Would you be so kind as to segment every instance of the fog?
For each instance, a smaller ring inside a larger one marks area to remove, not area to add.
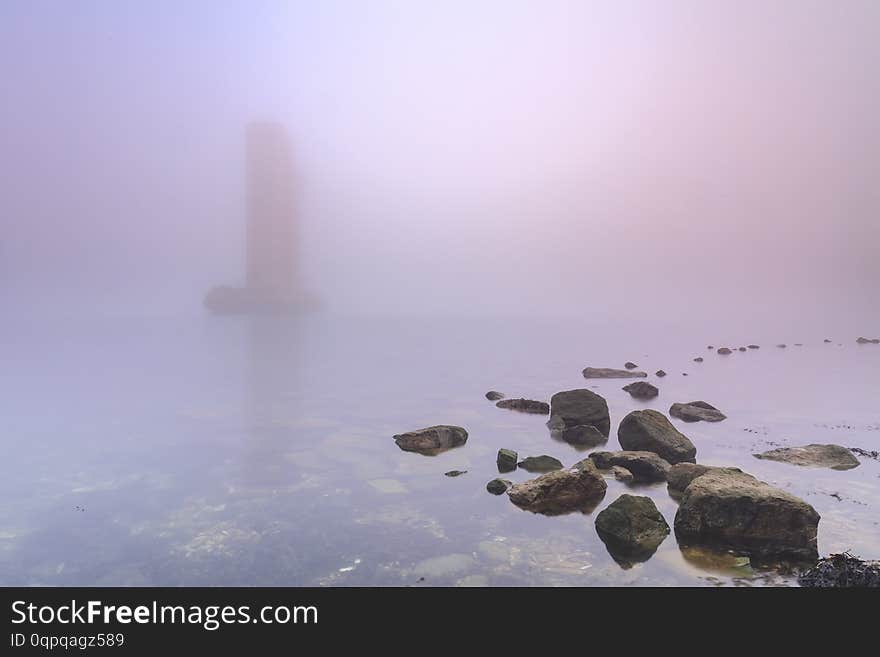
[[[880,266],[880,126],[880,4],[872,0],[527,2],[477,0],[441,2],[149,2],[7,0],[0,5],[0,222],[0,293],[7,307],[30,313],[149,314],[201,311],[202,295],[215,283],[239,284],[243,275],[245,125],[268,118],[285,123],[295,149],[298,254],[303,284],[334,313],[565,316],[703,316],[872,317]]]

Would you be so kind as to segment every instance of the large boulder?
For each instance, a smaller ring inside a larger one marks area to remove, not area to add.
[[[496,407],[513,410],[528,413],[547,415],[550,411],[550,406],[545,402],[520,398],[518,399],[505,399],[497,402]]]
[[[542,475],[534,479],[511,486],[508,490],[509,499],[520,508],[545,515],[555,515],[574,511],[591,512],[604,496],[607,486],[603,477],[591,463],[578,469],[559,470]]]
[[[769,460],[807,467],[823,467],[838,470],[846,470],[854,468],[860,465],[859,461],[850,450],[844,447],[832,444],[810,444],[805,446],[779,448],[752,455],[759,459]]]
[[[707,473],[707,472],[718,471],[732,473],[743,473],[737,468],[721,467],[702,465],[686,462],[682,462],[671,466],[666,475],[668,489],[671,494],[681,494],[694,479]]]
[[[588,379],[595,378],[600,378],[604,379],[613,378],[642,378],[647,377],[647,373],[643,371],[634,370],[607,368],[599,368],[587,367],[582,372],[583,376]]]
[[[594,452],[589,455],[588,459],[592,461],[597,468],[605,470],[618,466],[627,469],[632,475],[635,483],[645,483],[666,481],[668,473],[671,467],[669,463],[653,452],[643,451],[619,451],[615,452]]]
[[[644,561],[651,557],[670,532],[670,528],[652,500],[648,497],[623,494],[597,515],[595,523],[598,534],[614,560],[624,567],[629,567],[634,563]]]
[[[744,473],[714,470],[707,472],[693,479],[685,488],[674,523],[675,532],[680,544],[708,545],[748,555],[754,559],[786,559],[816,561],[817,555],[817,530],[820,517],[813,507],[795,496]]]
[[[686,403],[674,403],[669,410],[670,415],[686,422],[695,422],[699,421],[714,422],[718,422],[726,419],[726,415],[713,406],[703,401],[693,401]]]
[[[666,416],[659,412],[651,409],[633,411],[621,421],[618,430],[618,438],[621,446],[627,451],[650,451],[655,453],[671,464],[687,461],[695,462],[696,449],[692,442],[672,425]]]
[[[640,381],[625,385],[622,389],[627,392],[634,398],[642,400],[651,399],[658,396],[659,392],[658,388],[647,382]]]
[[[452,448],[464,445],[469,437],[467,432],[463,427],[448,425],[438,425],[396,435],[394,439],[400,449],[420,453],[426,455],[435,455]]]
[[[551,397],[550,412],[551,417],[550,426],[555,427],[570,428],[583,425],[595,427],[603,435],[607,437],[610,431],[610,419],[607,402],[603,397],[586,389],[573,390],[558,392]]]

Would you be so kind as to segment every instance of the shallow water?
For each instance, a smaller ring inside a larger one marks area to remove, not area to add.
[[[525,512],[484,489],[496,475],[495,453],[504,446],[524,456],[550,454],[570,466],[588,453],[551,439],[543,417],[498,409],[482,395],[490,389],[544,401],[559,390],[590,387],[608,399],[613,434],[604,449],[617,449],[616,424],[629,410],[652,407],[667,413],[670,403],[704,399],[729,416],[718,424],[672,422],[696,443],[700,463],[736,466],[804,498],[820,512],[819,552],[850,551],[865,558],[880,559],[880,462],[863,458],[860,468],[844,472],[810,469],[755,459],[750,454],[777,446],[824,442],[880,450],[880,345],[855,345],[859,331],[835,337],[802,332],[727,336],[731,348],[757,341],[762,349],[720,357],[705,346],[723,344],[703,330],[604,322],[352,319],[319,315],[289,319],[192,317],[8,323],[3,330],[2,410],[0,417],[4,454],[0,484],[0,584],[15,585],[754,585],[795,583],[792,575],[754,569],[743,559],[696,550],[681,551],[671,533],[649,561],[624,569],[612,559],[594,531],[595,514],[630,488],[610,478],[605,498],[593,513],[546,517]],[[398,450],[391,435],[438,423],[460,424],[470,432],[467,445],[431,458]],[[585,381],[580,373],[583,366],[619,367],[629,359],[648,372],[666,369],[659,398],[643,404],[619,389],[628,381]],[[671,527],[677,505],[662,484],[635,487],[653,499]],[[532,476],[519,470],[503,476],[520,482]],[[442,474],[453,468],[468,473],[453,479]]]

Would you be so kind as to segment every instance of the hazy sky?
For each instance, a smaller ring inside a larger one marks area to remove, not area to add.
[[[869,305],[880,280],[880,7],[876,0],[491,1],[151,2],[7,0],[0,3],[0,293],[48,307],[175,309],[197,307],[208,285],[242,281],[244,125],[252,119],[278,119],[288,126],[295,147],[303,277],[331,308],[342,311],[560,314],[672,309],[675,313],[739,305],[755,310],[780,302],[838,310]]]

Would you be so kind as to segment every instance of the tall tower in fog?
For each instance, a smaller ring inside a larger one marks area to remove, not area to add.
[[[290,300],[294,297],[296,280],[294,223],[293,174],[289,138],[283,126],[276,123],[261,122],[249,124],[246,134],[246,288],[265,293],[278,300]]]
[[[296,249],[294,194],[294,178],[290,140],[283,125],[272,122],[256,122],[247,126],[245,137],[245,175],[246,191],[245,214],[245,257],[246,265],[244,287],[218,286],[209,291],[204,300],[205,306],[213,312],[224,314],[267,312],[287,312],[314,308],[317,300],[304,293],[298,279]]]

